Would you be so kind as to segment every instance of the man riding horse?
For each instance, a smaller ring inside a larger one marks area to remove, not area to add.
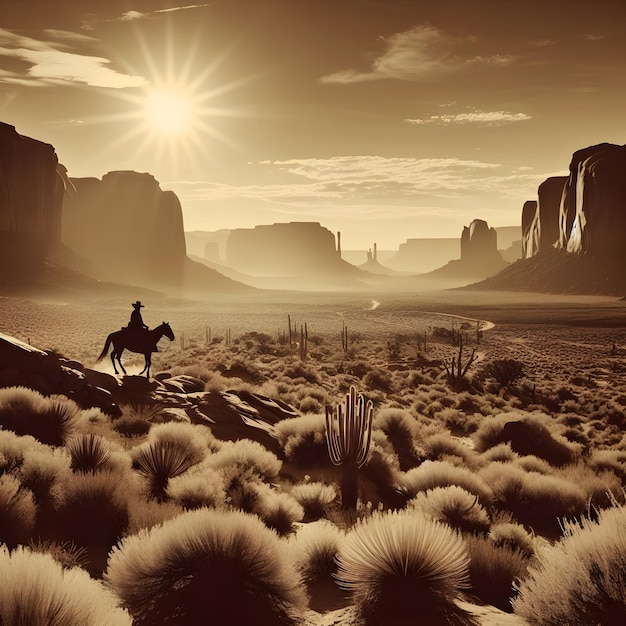
[[[145,372],[148,379],[150,375],[151,353],[158,351],[157,343],[165,335],[170,341],[174,341],[174,334],[168,323],[164,322],[159,326],[151,330],[143,321],[140,310],[143,306],[139,300],[132,304],[134,308],[128,325],[119,331],[112,333],[107,337],[104,349],[98,358],[98,362],[107,354],[112,343],[114,348],[110,354],[115,373],[118,373],[116,361],[123,373],[127,373],[121,362],[121,355],[125,349],[145,355],[145,366],[140,374]]]
[[[140,301],[137,301],[131,304],[134,308],[131,314],[129,323],[126,328],[131,331],[135,331],[138,332],[144,330],[148,330],[149,328],[143,321],[140,309],[144,307]]]

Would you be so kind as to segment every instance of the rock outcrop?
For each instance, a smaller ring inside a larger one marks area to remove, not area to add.
[[[559,244],[569,252],[589,254],[597,258],[611,259],[615,262],[622,261],[626,258],[624,239],[626,196],[626,146],[603,143],[575,152],[570,163],[570,173],[563,193],[560,210],[560,229]]]
[[[486,221],[479,219],[475,219],[467,226],[463,228],[460,244],[461,258],[450,261],[444,266],[426,275],[431,278],[450,280],[462,279],[461,280],[485,278],[494,274],[508,265],[498,250],[498,239],[496,230],[489,227]]]
[[[449,261],[459,257],[460,251],[459,238],[411,238],[400,244],[397,253],[386,262],[393,269],[417,273],[425,273],[438,268]]]
[[[76,192],[64,195],[62,240],[70,248],[96,266],[102,278],[150,287],[172,289],[182,284],[186,253],[181,205],[172,191],[163,191],[152,175],[130,171],[117,171],[106,174],[101,180],[94,178],[71,179]]]
[[[0,122],[0,283],[19,282],[37,272],[49,248],[60,240],[62,202],[65,185],[68,181],[65,168],[59,164],[55,150],[52,145],[18,134],[13,126]]]
[[[524,257],[528,258],[558,243],[559,239],[559,228],[561,200],[567,177],[551,177],[542,182],[538,189],[538,198],[534,215],[531,215],[532,201],[525,203],[522,210],[522,227],[524,235],[523,241]]]
[[[291,222],[268,225],[260,225],[250,229],[235,229],[231,231],[226,248],[226,264],[236,270],[258,276],[288,276],[299,275],[304,276],[322,273],[330,273],[344,266],[338,251],[334,234],[316,222]]]
[[[158,407],[161,420],[182,421],[209,426],[216,437],[224,440],[253,439],[278,455],[283,454],[275,433],[274,425],[283,419],[300,416],[298,412],[288,404],[246,391],[206,392],[204,381],[188,376],[171,376],[164,371],[151,380],[138,376],[116,376],[87,368],[81,364],[31,346],[15,338],[0,333],[0,387],[24,386],[45,395],[61,394],[73,400],[82,409],[96,407],[114,419],[122,414],[121,405]]]

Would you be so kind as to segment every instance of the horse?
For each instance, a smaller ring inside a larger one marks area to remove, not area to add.
[[[116,374],[119,374],[116,364],[116,359],[124,375],[126,372],[121,361],[121,355],[125,349],[144,355],[145,361],[145,366],[139,375],[146,373],[146,378],[150,377],[151,354],[158,351],[157,344],[160,339],[165,336],[172,342],[175,337],[169,323],[164,322],[153,329],[140,332],[126,328],[114,332],[108,335],[104,348],[97,361],[102,360],[107,354],[112,343],[113,349],[110,354],[112,363]]]

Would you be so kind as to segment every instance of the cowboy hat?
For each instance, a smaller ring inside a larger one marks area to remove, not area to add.
[[[142,309],[144,305],[142,305],[140,301],[136,301],[135,303],[132,303],[132,306],[137,308],[141,307]]]

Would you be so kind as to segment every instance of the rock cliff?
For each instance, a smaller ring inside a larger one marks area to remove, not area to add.
[[[55,150],[52,145],[18,134],[13,126],[0,122],[0,283],[18,282],[38,271],[47,252],[60,238],[62,202],[65,185],[68,181],[65,168],[59,164]]]
[[[626,256],[623,240],[626,200],[626,146],[603,143],[575,152],[570,163],[570,173],[562,197],[560,216],[560,231],[559,244],[569,252],[589,254],[600,259],[610,259],[622,262]]]
[[[62,239],[67,246],[99,268],[100,275],[106,279],[152,287],[173,288],[182,284],[186,253],[181,206],[175,194],[170,191],[162,191],[158,183],[151,174],[128,171],[117,171],[106,174],[101,180],[94,178],[71,179],[76,192],[64,195]]]

